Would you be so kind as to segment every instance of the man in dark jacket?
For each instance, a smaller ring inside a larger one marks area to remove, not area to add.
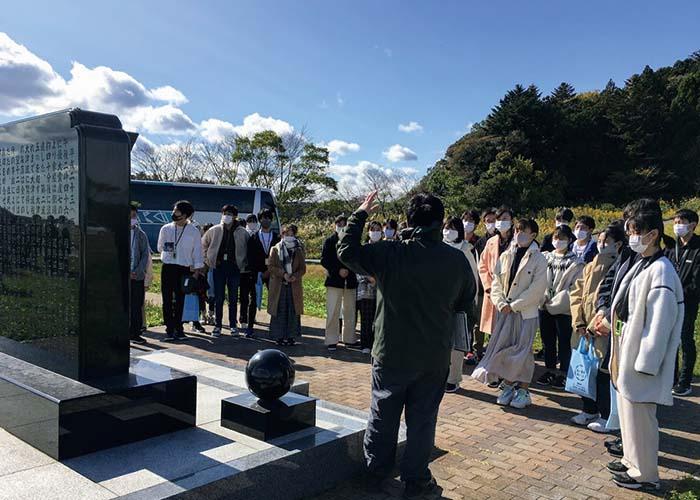
[[[675,396],[689,396],[692,392],[691,385],[696,358],[695,331],[695,323],[698,312],[698,305],[700,301],[700,236],[693,234],[698,224],[698,213],[688,209],[681,209],[674,215],[674,233],[677,238],[675,245],[667,248],[666,254],[678,271],[683,286],[685,305],[685,314],[681,334],[682,362],[680,368],[677,361],[675,375],[676,383],[672,391]]]
[[[132,342],[145,345],[146,341],[141,335],[143,324],[143,311],[145,299],[145,277],[150,253],[150,249],[147,236],[143,230],[138,226],[137,209],[137,205],[133,202],[130,207],[130,338]]]
[[[571,209],[563,207],[559,209],[555,217],[555,229],[563,225],[568,226],[573,232],[572,222],[574,219],[574,214]],[[553,233],[550,233],[544,236],[542,244],[540,248],[541,252],[550,252],[555,250],[552,242]]]
[[[414,230],[412,237],[405,241],[382,241],[369,245],[361,245],[362,232],[370,212],[374,210],[377,193],[373,192],[350,218],[338,248],[339,259],[350,269],[360,274],[375,276],[377,285],[376,331],[373,352],[371,410],[364,442],[364,451],[371,481],[376,487],[393,469],[401,413],[404,408],[408,430],[401,475],[406,484],[405,497],[416,497],[430,492],[436,484],[427,466],[433,446],[438,410],[442,399],[450,362],[456,312],[465,312],[472,306],[476,292],[476,284],[467,260],[461,252],[443,243],[441,227],[444,216],[444,206],[438,198],[424,193],[414,196],[408,206],[408,223]]]
[[[338,216],[335,221],[335,232],[326,239],[323,245],[321,260],[321,265],[325,268],[327,275],[325,282],[327,306],[327,315],[325,337],[325,343],[329,351],[336,350],[340,335],[340,314],[342,305],[342,314],[343,324],[342,341],[347,346],[357,344],[356,325],[356,291],[358,283],[356,274],[343,265],[338,258],[337,247],[339,240],[339,234],[343,232],[347,223],[347,216]]]

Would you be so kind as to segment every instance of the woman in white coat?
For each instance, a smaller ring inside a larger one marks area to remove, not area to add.
[[[679,345],[684,313],[683,292],[680,280],[672,264],[664,255],[659,245],[663,232],[663,220],[659,212],[640,212],[628,221],[629,246],[642,257],[627,274],[613,300],[612,313],[613,332],[610,365],[611,379],[618,393],[617,402],[624,452],[623,460],[611,462],[608,467],[614,475],[613,479],[618,486],[632,489],[659,490],[658,457],[659,432],[656,415],[657,405],[673,405],[672,391],[676,353]]]

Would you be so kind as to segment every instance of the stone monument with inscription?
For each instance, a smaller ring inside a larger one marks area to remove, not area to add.
[[[55,458],[62,459],[192,426],[195,422],[196,377],[149,362],[130,358],[128,325],[129,317],[129,233],[128,220],[130,152],[137,135],[124,131],[116,116],[73,109],[0,125],[0,426]]]

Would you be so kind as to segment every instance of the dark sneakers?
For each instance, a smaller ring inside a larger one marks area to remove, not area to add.
[[[445,388],[445,393],[454,393],[458,391],[459,387],[458,385],[449,383],[446,383]]]
[[[610,446],[615,445],[621,446],[622,445],[622,441],[621,437],[617,437],[617,438],[610,440],[605,441],[604,444],[606,448],[610,448]]]
[[[557,375],[555,376],[554,376],[551,383],[551,387],[557,389],[561,389],[561,390],[565,389],[566,381],[566,377],[563,375]]]
[[[616,460],[609,463],[608,462],[607,468],[611,473],[618,474],[626,473],[628,471],[628,467],[625,466],[621,461],[617,460]]]
[[[536,384],[540,386],[546,387],[551,386],[553,381],[554,381],[555,375],[555,374],[549,371],[547,371],[541,376],[537,379]]]
[[[139,335],[131,339],[131,342],[137,344],[142,345],[147,343],[146,339],[143,338],[143,337]]]
[[[438,486],[436,481],[432,476],[429,481],[425,482],[413,481],[406,481],[403,497],[408,499],[417,498],[434,493],[434,492],[438,491]]]
[[[651,491],[656,491],[660,489],[660,485],[659,482],[640,482],[631,477],[626,473],[626,472],[619,474],[614,474],[613,479],[616,485],[624,488],[636,490]]]
[[[612,456],[616,457],[621,458],[624,456],[623,446],[621,442],[620,444],[612,444],[606,448],[608,448],[608,453]]]
[[[686,396],[691,395],[692,391],[692,389],[690,385],[682,384],[676,384],[673,388],[671,393],[675,396],[682,397]]]

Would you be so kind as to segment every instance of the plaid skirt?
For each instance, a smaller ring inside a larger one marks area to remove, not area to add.
[[[270,338],[274,340],[297,337],[301,336],[301,322],[300,315],[296,314],[293,300],[292,287],[288,285],[282,285],[276,314],[271,317],[270,326]]]

